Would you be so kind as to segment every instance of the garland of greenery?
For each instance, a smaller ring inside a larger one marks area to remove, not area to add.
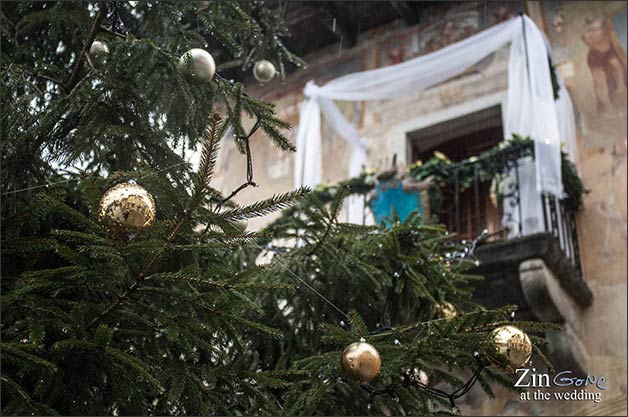
[[[513,138],[481,154],[456,163],[449,160],[446,156],[439,152],[435,152],[433,157],[424,162],[418,161],[408,167],[407,177],[411,177],[417,180],[423,180],[431,176],[435,184],[428,190],[430,203],[430,212],[437,212],[440,208],[442,197],[441,189],[453,183],[454,173],[457,169],[460,192],[472,187],[477,170],[478,179],[482,182],[491,180],[495,177],[497,172],[507,172],[509,168],[505,159],[498,157],[519,147],[520,152],[519,157],[533,155],[534,143],[528,136],[524,138],[513,134]],[[357,176],[333,185],[321,184],[312,191],[311,198],[323,204],[331,202],[340,190],[348,189],[350,195],[365,195],[375,188],[378,174],[373,170],[367,170]],[[583,196],[587,191],[577,173],[575,167],[568,157],[565,152],[561,152],[563,185],[567,196],[563,201],[570,210],[579,210],[582,206]],[[269,229],[282,223],[284,218],[290,217],[301,211],[306,203],[302,203],[285,210],[280,218],[275,221]],[[503,163],[501,167],[499,160]]]
[[[534,141],[528,137],[513,135],[513,138],[485,152],[457,163],[451,162],[446,156],[439,152],[435,152],[435,156],[424,163],[419,161],[410,166],[408,170],[408,176],[413,177],[418,180],[422,180],[430,176],[434,177],[435,181],[438,185],[435,190],[430,189],[430,200],[442,188],[452,184],[454,174],[456,170],[461,192],[472,186],[477,172],[480,182],[493,180],[497,173],[503,173],[509,171],[508,162],[513,162],[499,156],[514,151],[519,148],[518,158],[525,156],[532,156],[534,151]],[[565,152],[561,152],[561,171],[564,190],[567,196],[563,201],[570,210],[578,210],[582,207],[583,197],[587,192],[573,164]]]

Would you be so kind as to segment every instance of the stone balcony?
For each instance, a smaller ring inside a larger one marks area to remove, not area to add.
[[[474,253],[481,264],[470,272],[483,276],[485,279],[477,284],[474,296],[475,301],[489,308],[510,304],[518,305],[517,318],[521,320],[536,320],[561,324],[561,329],[548,334],[548,349],[552,362],[556,368],[583,372],[582,365],[586,352],[573,329],[577,319],[572,306],[585,309],[593,303],[593,295],[583,278],[580,272],[562,250],[558,240],[549,231],[508,240],[493,242],[479,246]]]

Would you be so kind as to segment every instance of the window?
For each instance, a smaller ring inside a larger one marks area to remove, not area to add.
[[[455,162],[463,160],[479,154],[492,148],[503,140],[503,132],[501,110],[499,105],[454,119],[439,123],[408,134],[410,145],[412,161],[426,160],[434,156],[435,151],[440,152]],[[501,231],[501,222],[498,208],[490,195],[490,181],[478,182],[477,190],[474,186],[460,192],[457,201],[459,210],[456,210],[456,193],[453,185],[442,189],[443,199],[439,213],[433,213],[441,223],[445,224],[450,231],[457,231],[462,239],[471,239],[478,235],[486,228],[491,234]]]

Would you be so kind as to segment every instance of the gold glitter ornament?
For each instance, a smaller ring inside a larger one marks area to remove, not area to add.
[[[381,359],[379,353],[371,344],[360,341],[351,344],[344,349],[341,356],[341,370],[346,377],[361,384],[369,382],[375,378],[379,372],[381,367]]]
[[[489,360],[496,366],[504,369],[513,373],[516,369],[526,365],[530,360],[532,353],[532,344],[527,334],[515,326],[511,325],[505,325],[496,328],[491,332],[492,344],[487,353]]]
[[[123,236],[140,233],[150,227],[154,221],[156,210],[154,199],[148,191],[134,182],[131,181],[115,185],[105,192],[100,202],[99,209],[99,218],[102,224],[111,232],[116,235]]]

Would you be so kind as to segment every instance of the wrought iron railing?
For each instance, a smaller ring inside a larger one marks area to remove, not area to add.
[[[551,233],[560,243],[561,248],[565,254],[575,266],[577,271],[582,275],[582,270],[580,258],[580,251],[577,230],[575,210],[566,205],[564,201],[560,201],[556,205],[556,199],[550,196],[542,195],[543,215],[545,230]]]
[[[439,213],[440,220],[463,238],[475,236],[488,229],[489,235],[497,239],[510,239],[522,236],[524,232],[524,217],[522,212],[521,171],[523,161],[534,159],[534,148],[532,143],[521,143],[492,154],[490,158],[471,159],[458,163],[453,163],[448,166],[451,182],[440,190],[446,197]],[[553,196],[541,194],[540,201],[543,223],[535,227],[536,232],[548,232],[555,237],[564,253],[570,260],[578,272],[581,273],[580,253],[576,223],[576,209],[563,200],[559,200]],[[491,219],[489,214],[487,190],[487,181],[504,185],[496,199],[497,206]],[[461,184],[461,178],[466,179],[467,184]],[[467,183],[471,177],[471,184]]]
[[[446,159],[428,161],[410,168],[407,175],[421,181],[431,176],[436,179],[430,190],[426,192],[430,195],[428,213],[423,213],[426,221],[443,224],[462,239],[473,239],[487,230],[489,240],[508,240],[530,234],[530,230],[549,233],[555,237],[566,257],[571,261],[577,272],[581,274],[580,251],[576,223],[576,214],[581,202],[583,187],[572,164],[563,154],[563,181],[568,198],[561,200],[549,195],[538,195],[541,214],[534,219],[537,223],[534,228],[524,225],[523,218],[520,170],[524,163],[531,164],[534,157],[534,143],[531,139],[519,139],[506,142],[501,148],[494,148],[478,156],[459,162],[452,162]],[[369,208],[369,196],[376,186],[376,173],[366,173],[334,185],[317,187],[313,192],[317,200],[323,203],[330,203],[341,188],[349,188],[349,198],[361,200],[363,209],[360,218],[364,225],[373,214]],[[302,207],[298,204],[282,214],[274,223],[280,223],[300,212]],[[492,195],[491,188],[496,183],[502,185],[496,195]],[[437,191],[439,198],[432,199],[432,191]],[[436,207],[432,207],[432,200],[441,202]],[[501,181],[508,177],[511,181]]]

